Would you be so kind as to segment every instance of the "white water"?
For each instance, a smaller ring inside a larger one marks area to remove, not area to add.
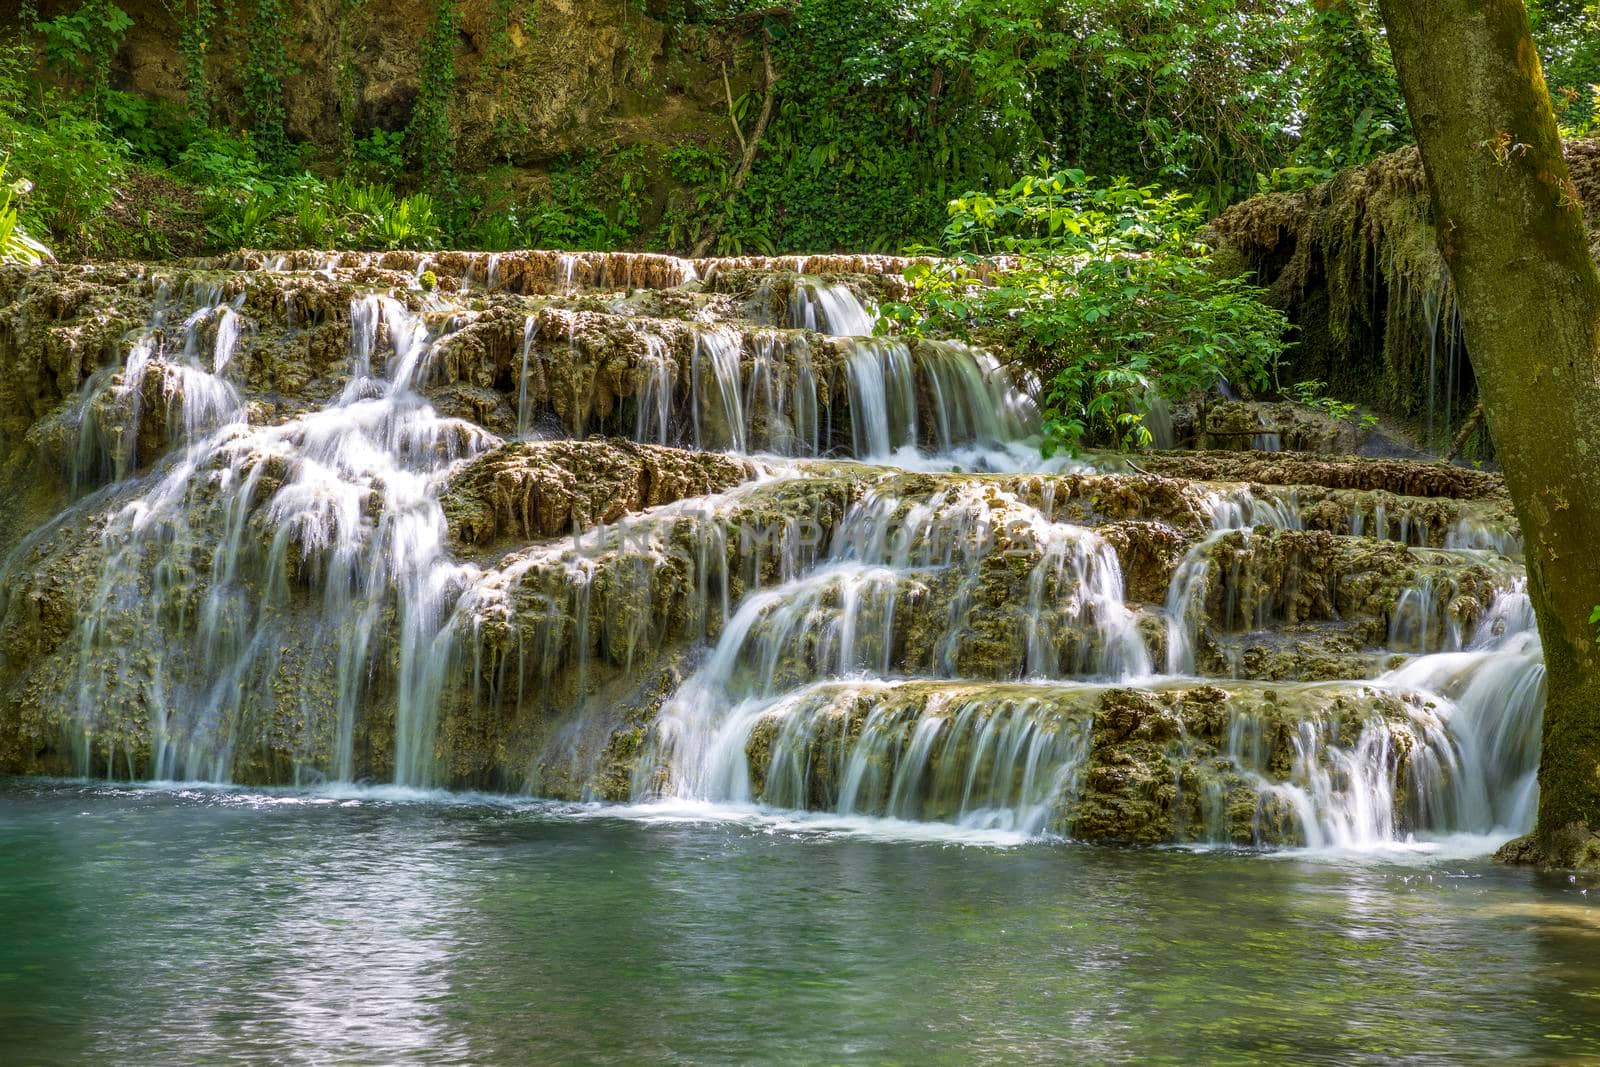
[[[137,495],[113,516],[104,534],[110,550],[90,607],[77,626],[80,672],[75,688],[85,770],[98,758],[114,774],[122,717],[146,708],[150,718],[152,777],[222,781],[232,773],[238,747],[303,716],[309,733],[315,705],[312,681],[331,687],[337,715],[333,765],[294,768],[295,772],[349,778],[356,718],[381,659],[396,657],[391,692],[397,707],[393,763],[396,784],[423,786],[433,781],[433,733],[442,678],[434,651],[454,596],[472,568],[451,561],[444,547],[445,523],[436,496],[448,465],[497,442],[472,423],[438,417],[415,391],[436,336],[397,299],[370,295],[351,305],[350,380],[329,406],[270,427],[248,426],[239,410],[209,404],[212,397],[236,396],[223,347],[232,305],[202,306],[185,320],[185,446],[144,480]],[[272,693],[268,684],[293,644],[305,663],[306,691]],[[209,370],[192,363],[199,326],[219,317],[217,348]],[[125,373],[130,377],[167,362],[161,349],[139,343]],[[198,519],[209,512],[221,512],[221,540],[208,540]],[[291,590],[296,586],[320,589],[320,603],[304,611]],[[207,419],[188,419],[192,397],[208,398]],[[271,537],[265,554],[256,545],[262,525]],[[155,579],[147,590],[140,579],[153,562]],[[199,614],[192,628],[182,621],[189,610]]]
[[[625,431],[640,442],[792,457],[844,455],[928,469],[1029,470],[1038,468],[1036,405],[991,355],[949,341],[906,341],[872,336],[876,312],[846,287],[802,279],[789,296],[792,329],[742,329],[720,324],[680,323],[639,317],[626,323],[634,345],[634,418]],[[562,348],[563,361],[578,367],[592,358],[577,343],[583,320],[570,311],[550,308],[526,319],[518,363],[517,434],[528,437],[554,413],[539,411],[530,382],[542,377],[546,351]],[[560,429],[567,436],[582,437],[596,428],[584,395],[559,398],[569,412]],[[818,369],[838,364],[837,381],[823,376]]]

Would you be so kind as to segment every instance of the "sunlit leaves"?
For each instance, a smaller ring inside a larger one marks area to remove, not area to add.
[[[1048,448],[1106,444],[1137,446],[1150,442],[1142,419],[1155,397],[1173,399],[1215,386],[1219,379],[1250,387],[1265,386],[1281,347],[1286,321],[1241,280],[1216,277],[1195,232],[1201,218],[1189,198],[1122,180],[1098,183],[1080,171],[1041,169],[994,195],[968,193],[952,201],[945,237],[948,258],[910,269],[911,299],[885,310],[891,329],[954,334],[994,346],[1043,384]]]

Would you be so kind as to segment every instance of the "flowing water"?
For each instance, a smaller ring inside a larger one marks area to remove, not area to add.
[[[1088,465],[1040,458],[1032,389],[989,355],[952,342],[874,336],[873,277],[773,273],[782,261],[753,262],[761,281],[744,307],[715,288],[721,265],[624,256],[465,257],[455,293],[415,288],[430,259],[405,260],[404,285],[342,284],[340,270],[367,277],[389,258],[283,257],[231,275],[138,281],[154,294],[121,364],[90,373],[66,417],[77,429],[70,485],[104,513],[99,562],[71,619],[64,731],[76,771],[113,778],[346,782],[373,774],[410,788],[457,781],[484,716],[562,723],[550,739],[506,753],[521,727],[488,727],[497,763],[465,781],[627,800],[751,804],[1061,836],[1378,848],[1420,837],[1525,831],[1533,813],[1542,668],[1509,519],[1387,492],[1331,501],[1320,487],[1097,481]],[[467,558],[452,537],[450,492],[463,473],[543,434],[571,438],[616,429],[640,442],[763,457],[755,481],[502,554]],[[1129,689],[1149,696],[1132,714],[1175,717],[1136,758],[1167,783],[1160,826],[1095,826],[1095,804],[1123,806],[1157,793],[1155,780],[1114,802],[1103,796],[1110,742],[1095,731],[1124,713]],[[319,323],[347,323],[322,398],[262,419],[259,359],[275,345],[304,347]],[[670,655],[681,679],[632,713],[599,696]],[[299,310],[291,287],[264,313],[245,287],[341,284],[331,308]],[[1151,555],[1170,559],[1162,590],[1137,596],[1128,569]],[[630,728],[634,755],[618,766],[604,756]],[[1281,659],[1296,642],[1342,665]],[[624,281],[643,290],[605,296],[593,288]],[[543,284],[563,296],[512,296]],[[1169,436],[1171,405],[1152,402]],[[48,545],[49,524],[24,547]],[[493,349],[505,362],[473,369]]]
[[[1533,822],[1544,672],[1514,525],[1493,483],[1279,454],[1273,434],[1251,443],[1280,468],[1200,457],[1231,476],[1181,474],[1184,456],[1042,460],[1034,383],[957,342],[876,336],[872,299],[905,262],[870,257],[696,262],[628,255],[295,255],[121,282],[145,311],[29,430],[29,455],[50,452],[63,506],[15,543],[0,569],[1,761],[74,778],[0,783],[0,1031],[28,1062],[938,1061],[1431,1061],[1600,1055],[1598,924],[1584,883],[1493,867],[1484,857]],[[1174,444],[1179,411],[1152,397],[1151,424]],[[1074,840],[1178,846],[1111,851]]]
[[[716,821],[687,811],[577,808],[500,798],[119,787],[15,781],[0,785],[0,1022],[10,1062],[34,1064],[696,1062],[1088,1062],[1219,1063],[1568,1062],[1600,1054],[1600,913],[1589,885],[1469,859],[1102,849],[928,832],[916,825],[768,816]]]

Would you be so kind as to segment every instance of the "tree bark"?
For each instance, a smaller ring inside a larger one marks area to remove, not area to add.
[[[1590,610],[1600,599],[1600,277],[1588,252],[1581,207],[1561,151],[1556,125],[1522,0],[1380,0],[1399,78],[1428,177],[1440,243],[1462,303],[1465,331],[1487,418],[1527,546],[1528,584],[1542,638],[1547,674],[1537,830],[1516,854],[1563,866],[1600,862],[1600,664]]]

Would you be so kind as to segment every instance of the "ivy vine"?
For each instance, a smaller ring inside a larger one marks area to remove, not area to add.
[[[196,128],[203,128],[209,125],[211,117],[210,95],[206,64],[217,13],[213,0],[190,0],[181,20],[179,48],[184,60],[185,84],[190,124]]]
[[[283,81],[288,65],[284,41],[286,0],[254,0],[243,78],[244,111],[261,157],[271,165],[281,167],[287,164],[288,149],[286,129],[286,112]]]
[[[453,195],[456,186],[454,139],[450,113],[457,79],[455,54],[461,19],[456,0],[437,0],[432,28],[424,42],[417,100],[404,135],[412,162],[426,183]]]
[[[537,5],[516,0],[492,0],[489,14],[487,44],[480,69],[493,103],[495,141],[500,147],[500,155],[510,162],[509,141],[527,132],[528,126],[521,110],[515,106],[514,86],[509,74],[519,37],[523,38],[535,31],[537,24]]]

